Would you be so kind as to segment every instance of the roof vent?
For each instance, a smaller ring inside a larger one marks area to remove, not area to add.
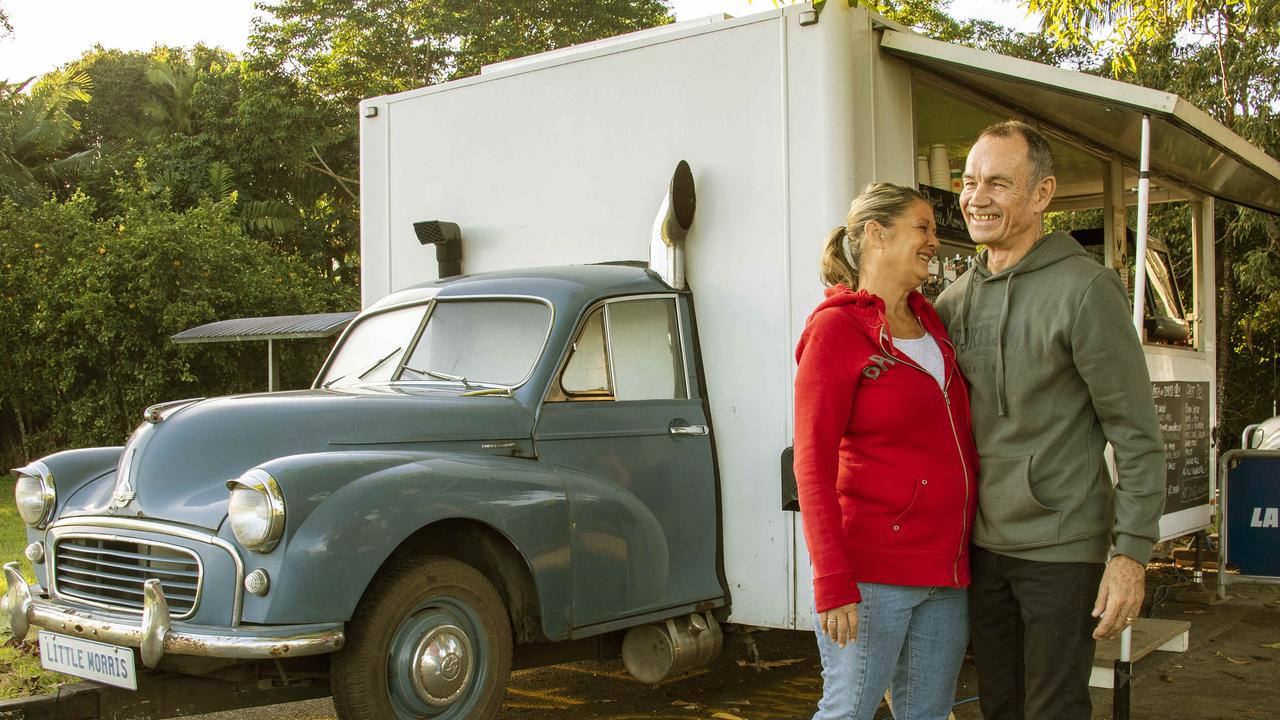
[[[434,220],[413,222],[414,233],[422,245],[435,245],[440,279],[461,275],[461,231],[456,223]]]

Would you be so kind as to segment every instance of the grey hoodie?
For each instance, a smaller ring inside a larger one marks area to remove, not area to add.
[[[980,253],[974,268],[960,277],[938,298],[937,309],[955,343],[960,367],[970,383],[973,426],[979,455],[978,508],[973,543],[995,552],[1031,560],[1054,562],[1104,562],[1112,544],[1116,552],[1146,564],[1157,536],[1164,495],[1164,446],[1151,396],[1149,376],[1125,292],[1116,273],[1098,264],[1066,233],[1054,233],[1041,238],[1020,262],[993,275],[986,269],[987,253]],[[1119,483],[1113,488],[1103,455],[1108,440],[1113,447]]]

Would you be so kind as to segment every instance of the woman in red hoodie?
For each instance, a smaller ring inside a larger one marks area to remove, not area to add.
[[[971,434],[967,388],[956,364],[955,351],[933,307],[916,289],[929,275],[929,265],[938,249],[933,209],[916,190],[884,183],[870,185],[852,204],[845,224],[830,234],[821,264],[827,297],[810,316],[796,351],[795,468],[805,536],[813,568],[815,625],[823,666],[824,691],[815,720],[872,718],[886,689],[892,689],[895,720],[944,720],[953,706],[956,679],[967,642],[968,549],[974,511],[977,458]]]

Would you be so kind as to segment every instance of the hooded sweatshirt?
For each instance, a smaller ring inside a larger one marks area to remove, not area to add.
[[[974,266],[940,295],[937,309],[954,340],[961,368],[970,382],[973,424],[979,456],[979,508],[974,530],[974,543],[993,552],[1030,560],[1050,562],[1105,562],[1110,548],[1145,564],[1149,559],[1163,506],[1164,446],[1152,400],[1150,382],[1140,341],[1131,323],[1131,309],[1117,273],[1096,263],[1069,234],[1058,232],[1042,237],[1017,264],[992,275],[987,268],[987,252],[980,253]],[[1108,440],[1113,445],[1118,481],[1114,488],[1103,455]]]
[[[884,303],[879,297],[839,285],[826,290],[827,299],[810,316],[797,348],[794,465],[803,525],[814,573],[815,606],[819,612],[862,600],[856,582],[904,585],[965,587],[969,582],[968,549],[975,507],[976,453],[972,441],[966,384],[957,369],[955,352],[935,311],[922,295],[912,292],[907,306],[939,344],[946,369],[944,385],[894,347],[887,328]]]

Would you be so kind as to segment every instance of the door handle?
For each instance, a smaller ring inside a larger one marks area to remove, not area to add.
[[[673,425],[668,429],[672,435],[703,436],[710,434],[707,425],[700,425],[678,426]]]

